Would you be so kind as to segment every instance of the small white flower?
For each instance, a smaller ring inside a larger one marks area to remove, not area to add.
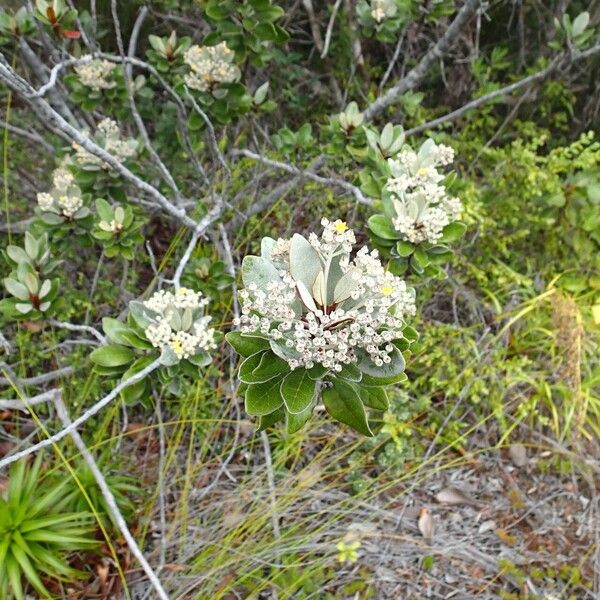
[[[361,248],[353,259],[349,256],[356,236],[342,220],[331,221],[322,219],[324,230],[320,237],[315,234],[309,235],[309,242],[317,252],[322,268],[311,289],[291,277],[289,260],[279,272],[279,280],[269,281],[262,290],[252,283],[239,293],[242,304],[240,328],[242,334],[260,333],[287,350],[283,354],[291,368],[310,368],[317,364],[339,372],[344,365],[358,361],[357,351],[364,350],[374,363],[380,365],[390,361],[389,355],[395,347],[388,343],[401,336],[405,316],[415,314],[414,290],[408,289],[404,281],[386,271],[380,261],[376,250],[370,252],[366,247]],[[339,297],[330,296],[335,291]]]
[[[232,63],[234,59],[234,54],[224,41],[214,46],[204,46],[192,45],[184,54],[184,61],[192,71],[184,76],[185,83],[190,88],[205,92],[210,91],[218,84],[238,81],[240,74],[238,67]]]
[[[39,208],[44,212],[54,212],[70,219],[83,206],[83,202],[80,188],[74,184],[74,177],[68,170],[63,167],[59,167],[53,171],[52,175],[53,187],[50,192],[42,192],[37,194],[37,200]]]
[[[131,138],[122,139],[120,131],[117,123],[111,119],[106,118],[98,123],[96,132],[94,139],[103,149],[119,162],[122,163],[136,155],[138,146],[137,141]],[[73,148],[76,152],[75,157],[75,161],[81,165],[92,165],[107,169],[111,167],[104,161],[88,151],[79,144],[73,143]],[[89,136],[89,132],[84,133]]]
[[[110,89],[116,86],[116,82],[108,80],[116,66],[116,65],[106,60],[100,59],[94,59],[76,66],[75,65],[74,69],[78,75],[81,83],[95,91],[103,89]],[[89,54],[81,57],[83,59],[90,59]]]
[[[388,196],[395,215],[392,219],[393,227],[408,241],[415,244],[423,242],[435,243],[441,238],[444,227],[460,217],[462,206],[457,198],[449,197],[445,188],[441,183],[445,176],[437,169],[451,164],[454,158],[454,149],[444,145],[437,145],[430,139],[421,146],[418,153],[407,147],[400,152],[395,159],[388,159],[391,175],[383,190]]]
[[[37,194],[37,198],[38,204],[41,210],[47,212],[52,211],[54,204],[54,199],[52,195],[46,192],[42,192]]]
[[[214,329],[209,327],[210,317],[196,314],[207,304],[207,300],[203,298],[201,293],[185,288],[178,288],[174,293],[163,290],[157,292],[142,304],[159,316],[145,330],[145,336],[153,346],[162,350],[169,348],[178,359],[186,359],[202,352],[207,352],[217,347],[214,338]]]
[[[395,16],[397,12],[397,6],[394,0],[371,0],[371,15],[376,22],[380,23],[384,20]]]

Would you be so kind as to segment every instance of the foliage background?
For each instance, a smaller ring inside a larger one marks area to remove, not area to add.
[[[490,2],[461,31],[450,51],[434,63],[420,82],[374,119],[380,128],[389,121],[415,131],[411,144],[429,136],[456,149],[458,176],[453,188],[463,201],[468,230],[441,280],[412,280],[417,288],[420,342],[407,364],[408,381],[392,390],[392,406],[377,437],[367,441],[331,423],[322,411],[306,428],[291,436],[276,428],[261,438],[246,418],[233,386],[234,360],[223,343],[205,377],[186,382],[174,397],[158,385],[137,404],[113,403],[85,426],[82,434],[115,491],[121,489],[121,506],[132,532],[172,597],[387,598],[456,597],[523,598],[594,598],[600,591],[598,457],[600,365],[598,361],[600,146],[597,133],[600,98],[599,55],[570,65],[434,128],[420,129],[425,123],[546,67],[568,44],[554,20],[590,11],[591,47],[598,42],[599,2]],[[269,80],[268,107],[215,120],[215,141],[228,166],[224,168],[201,119],[189,118],[191,150],[176,131],[177,109],[150,75],[136,101],[155,150],[167,166],[195,217],[205,214],[211,200],[191,157],[193,151],[228,204],[221,222],[195,247],[181,282],[208,294],[218,327],[230,328],[235,289],[228,265],[228,247],[236,268],[244,255],[257,252],[261,237],[315,231],[322,216],[345,218],[366,239],[366,221],[373,211],[338,186],[327,186],[236,153],[243,148],[304,170],[318,163],[317,172],[359,185],[359,166],[332,132],[330,118],[354,99],[363,110],[410,70],[447,28],[457,9],[451,0],[397,2],[403,16],[388,35],[360,22],[360,2],[283,2],[278,25],[290,34],[242,60],[243,83],[252,93]],[[53,255],[61,260],[57,321],[94,325],[123,311],[130,300],[152,290],[160,274],[170,278],[189,241],[187,229],[147,201],[136,206],[144,237],[133,257],[101,257],[102,247],[91,239],[53,238]],[[114,387],[91,371],[88,337],[39,320],[16,323],[3,317],[3,398],[21,397],[8,382],[16,377],[26,398],[58,387],[72,416]],[[78,549],[63,560],[86,575],[81,579],[43,579],[54,597],[142,597],[149,585],[107,512],[74,443],[67,438],[46,454],[41,487],[67,477],[89,495],[75,507],[97,524],[95,551]],[[23,99],[2,86],[3,219],[0,226],[5,244],[20,240],[32,217],[36,193],[46,189],[57,158],[69,148],[41,122]],[[126,45],[143,3],[149,9],[138,36],[137,57],[151,51],[148,35],[168,36],[173,29],[197,43],[222,25],[207,16],[219,2],[119,2],[118,17]],[[53,406],[40,404],[29,414],[7,406],[0,413],[0,453],[6,455],[62,426]],[[125,96],[90,103],[69,99],[68,78],[61,92],[83,122],[111,116],[134,138],[138,132]],[[105,52],[119,54],[109,1],[98,1],[97,38]],[[5,36],[2,53],[34,87],[43,84],[26,60],[21,41]],[[165,194],[171,193],[146,151],[130,168]],[[54,61],[35,26],[28,41],[42,64]],[[115,194],[136,197],[137,190],[117,179]],[[35,384],[35,376],[59,372],[59,378]],[[77,3],[85,29],[87,3]],[[4,489],[13,477],[6,470],[0,483]],[[58,42],[77,53],[76,42]],[[322,57],[330,23],[329,47]]]

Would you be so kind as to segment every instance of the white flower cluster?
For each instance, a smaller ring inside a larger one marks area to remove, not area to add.
[[[400,337],[404,324],[403,317],[415,313],[414,292],[406,286],[405,282],[384,269],[375,250],[371,252],[363,246],[352,260],[350,254],[355,235],[340,219],[333,222],[323,219],[324,232],[320,238],[313,234],[309,236],[310,251],[321,268],[310,287],[292,275],[294,257],[292,248],[279,239],[270,255],[279,277],[268,282],[262,290],[253,282],[240,292],[243,305],[239,326],[242,334],[256,334],[269,338],[276,353],[287,361],[291,368],[311,368],[317,364],[337,372],[341,371],[344,364],[356,363],[359,359],[356,351],[364,351],[378,367],[391,361],[390,354],[394,348],[392,341]]]
[[[224,41],[219,44],[214,46],[204,46],[192,45],[184,54],[184,60],[191,70],[184,78],[186,85],[193,89],[204,92],[213,90],[215,86],[221,83],[235,82],[241,76],[238,67],[233,63],[234,53]]]
[[[371,0],[371,15],[376,22],[380,23],[384,20],[395,16],[397,11],[397,6],[394,0]]]
[[[74,69],[78,75],[81,83],[95,91],[103,89],[110,89],[116,86],[116,82],[108,80],[116,66],[116,65],[106,60],[100,59],[94,59],[74,67]],[[83,55],[81,59],[89,59],[91,55]]]
[[[131,138],[122,139],[120,131],[117,123],[109,118],[105,118],[98,124],[96,133],[94,139],[98,144],[119,162],[123,162],[136,155],[138,145],[137,141]],[[100,167],[108,170],[110,167],[106,162],[89,152],[79,144],[73,142],[73,147],[76,152],[75,161],[81,165],[86,166]]]
[[[444,227],[459,218],[462,208],[460,200],[447,194],[446,188],[441,183],[445,177],[437,168],[449,165],[454,161],[454,149],[444,145],[436,145],[432,140],[428,140],[421,147],[418,153],[408,148],[403,149],[395,159],[388,159],[391,175],[383,191],[389,196],[395,215],[392,220],[395,229],[408,241],[415,244],[425,241],[433,243],[440,239]]]
[[[201,293],[185,288],[178,288],[174,293],[162,290],[156,293],[142,304],[156,314],[154,321],[145,330],[146,338],[154,347],[172,352],[178,360],[188,358],[202,352],[207,352],[217,347],[214,338],[214,329],[208,326],[211,319],[209,316],[202,316],[202,310],[208,302]]]
[[[61,166],[60,168],[54,170],[52,175],[53,181],[53,189],[49,192],[42,192],[37,194],[37,200],[39,208],[45,212],[52,212],[71,219],[83,205],[80,187],[74,184],[74,178],[71,172]]]

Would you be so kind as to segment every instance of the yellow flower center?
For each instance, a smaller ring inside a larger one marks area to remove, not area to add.
[[[348,228],[346,222],[341,221],[335,224],[335,228],[338,233],[344,233]]]
[[[170,345],[171,345],[172,350],[178,355],[182,353],[183,352],[181,340],[177,339],[173,339],[175,340],[172,340]]]
[[[393,287],[390,285],[384,285],[380,290],[380,291],[384,296],[388,296],[392,294],[393,292]]]
[[[418,169],[417,174],[420,176],[426,176],[428,172],[428,170],[424,167],[422,167]]]

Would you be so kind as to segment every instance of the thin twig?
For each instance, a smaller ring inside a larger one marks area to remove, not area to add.
[[[219,147],[214,128],[210,120],[204,111],[200,107],[194,98],[190,93],[187,87],[185,89],[186,95],[191,102],[194,109],[201,117],[207,126],[211,148],[215,156],[224,169],[229,182],[231,182],[232,176],[230,169]]]
[[[130,550],[139,562],[161,600],[170,600],[156,574],[146,559],[130,531],[114,497],[94,458],[71,421],[66,408],[60,396],[55,402],[58,415],[63,424],[64,431],[68,431],[94,477],[114,521],[125,539]]]
[[[144,123],[138,110],[134,95],[134,89],[132,77],[132,67],[130,62],[126,63],[124,47],[118,15],[116,0],[111,0],[111,10],[119,53],[121,57],[124,76],[129,106],[136,125],[151,158],[156,165],[164,180],[174,193],[177,204],[180,204],[181,199],[181,195],[173,177],[153,147]],[[148,12],[148,8],[144,6],[140,10],[134,26],[128,49],[128,58],[132,58],[135,52],[137,39],[139,31]]]
[[[338,11],[341,4],[342,0],[337,0],[333,8],[326,32],[325,42],[321,56],[322,59],[326,57],[328,52],[331,40],[333,28]]]
[[[91,326],[87,325],[81,325],[64,322],[53,319],[49,319],[48,323],[53,326],[59,328],[71,331],[82,332],[88,333],[95,337],[102,345],[106,345],[107,341],[105,337],[98,330]]]
[[[406,131],[405,135],[413,135],[432,128],[436,127],[441,124],[455,120],[463,115],[471,109],[479,107],[499,97],[508,95],[522,88],[544,79],[559,69],[565,68],[593,55],[600,53],[600,44],[585,51],[571,55],[570,57],[561,59],[557,58],[546,68],[509,85],[491,92],[473,100],[452,112]]]
[[[277,161],[264,157],[249,150],[243,149],[241,150],[234,150],[232,154],[243,156],[281,170],[285,171],[294,175],[300,175],[306,178],[325,185],[341,188],[353,194],[359,203],[371,206],[371,201],[364,196],[359,188],[350,183],[340,179],[325,177],[313,173],[309,170],[303,170],[290,164]]]
[[[70,425],[53,435],[31,446],[24,450],[8,456],[0,460],[0,469],[4,468],[10,464],[43,448],[53,445],[68,435],[90,419],[117,397],[122,390],[135,383],[141,380],[161,366],[160,359],[156,359],[143,369],[120,383],[109,393],[87,410]]]
[[[467,0],[445,32],[436,43],[407,74],[383,95],[373,102],[364,112],[365,119],[369,120],[376,116],[388,107],[400,101],[403,94],[419,85],[435,62],[445,55],[457,40],[462,31],[478,8],[482,0]]]
[[[52,402],[61,395],[61,390],[57,388],[50,390],[26,399],[0,399],[0,410],[17,410],[25,412],[28,412],[29,407],[48,402]]]

